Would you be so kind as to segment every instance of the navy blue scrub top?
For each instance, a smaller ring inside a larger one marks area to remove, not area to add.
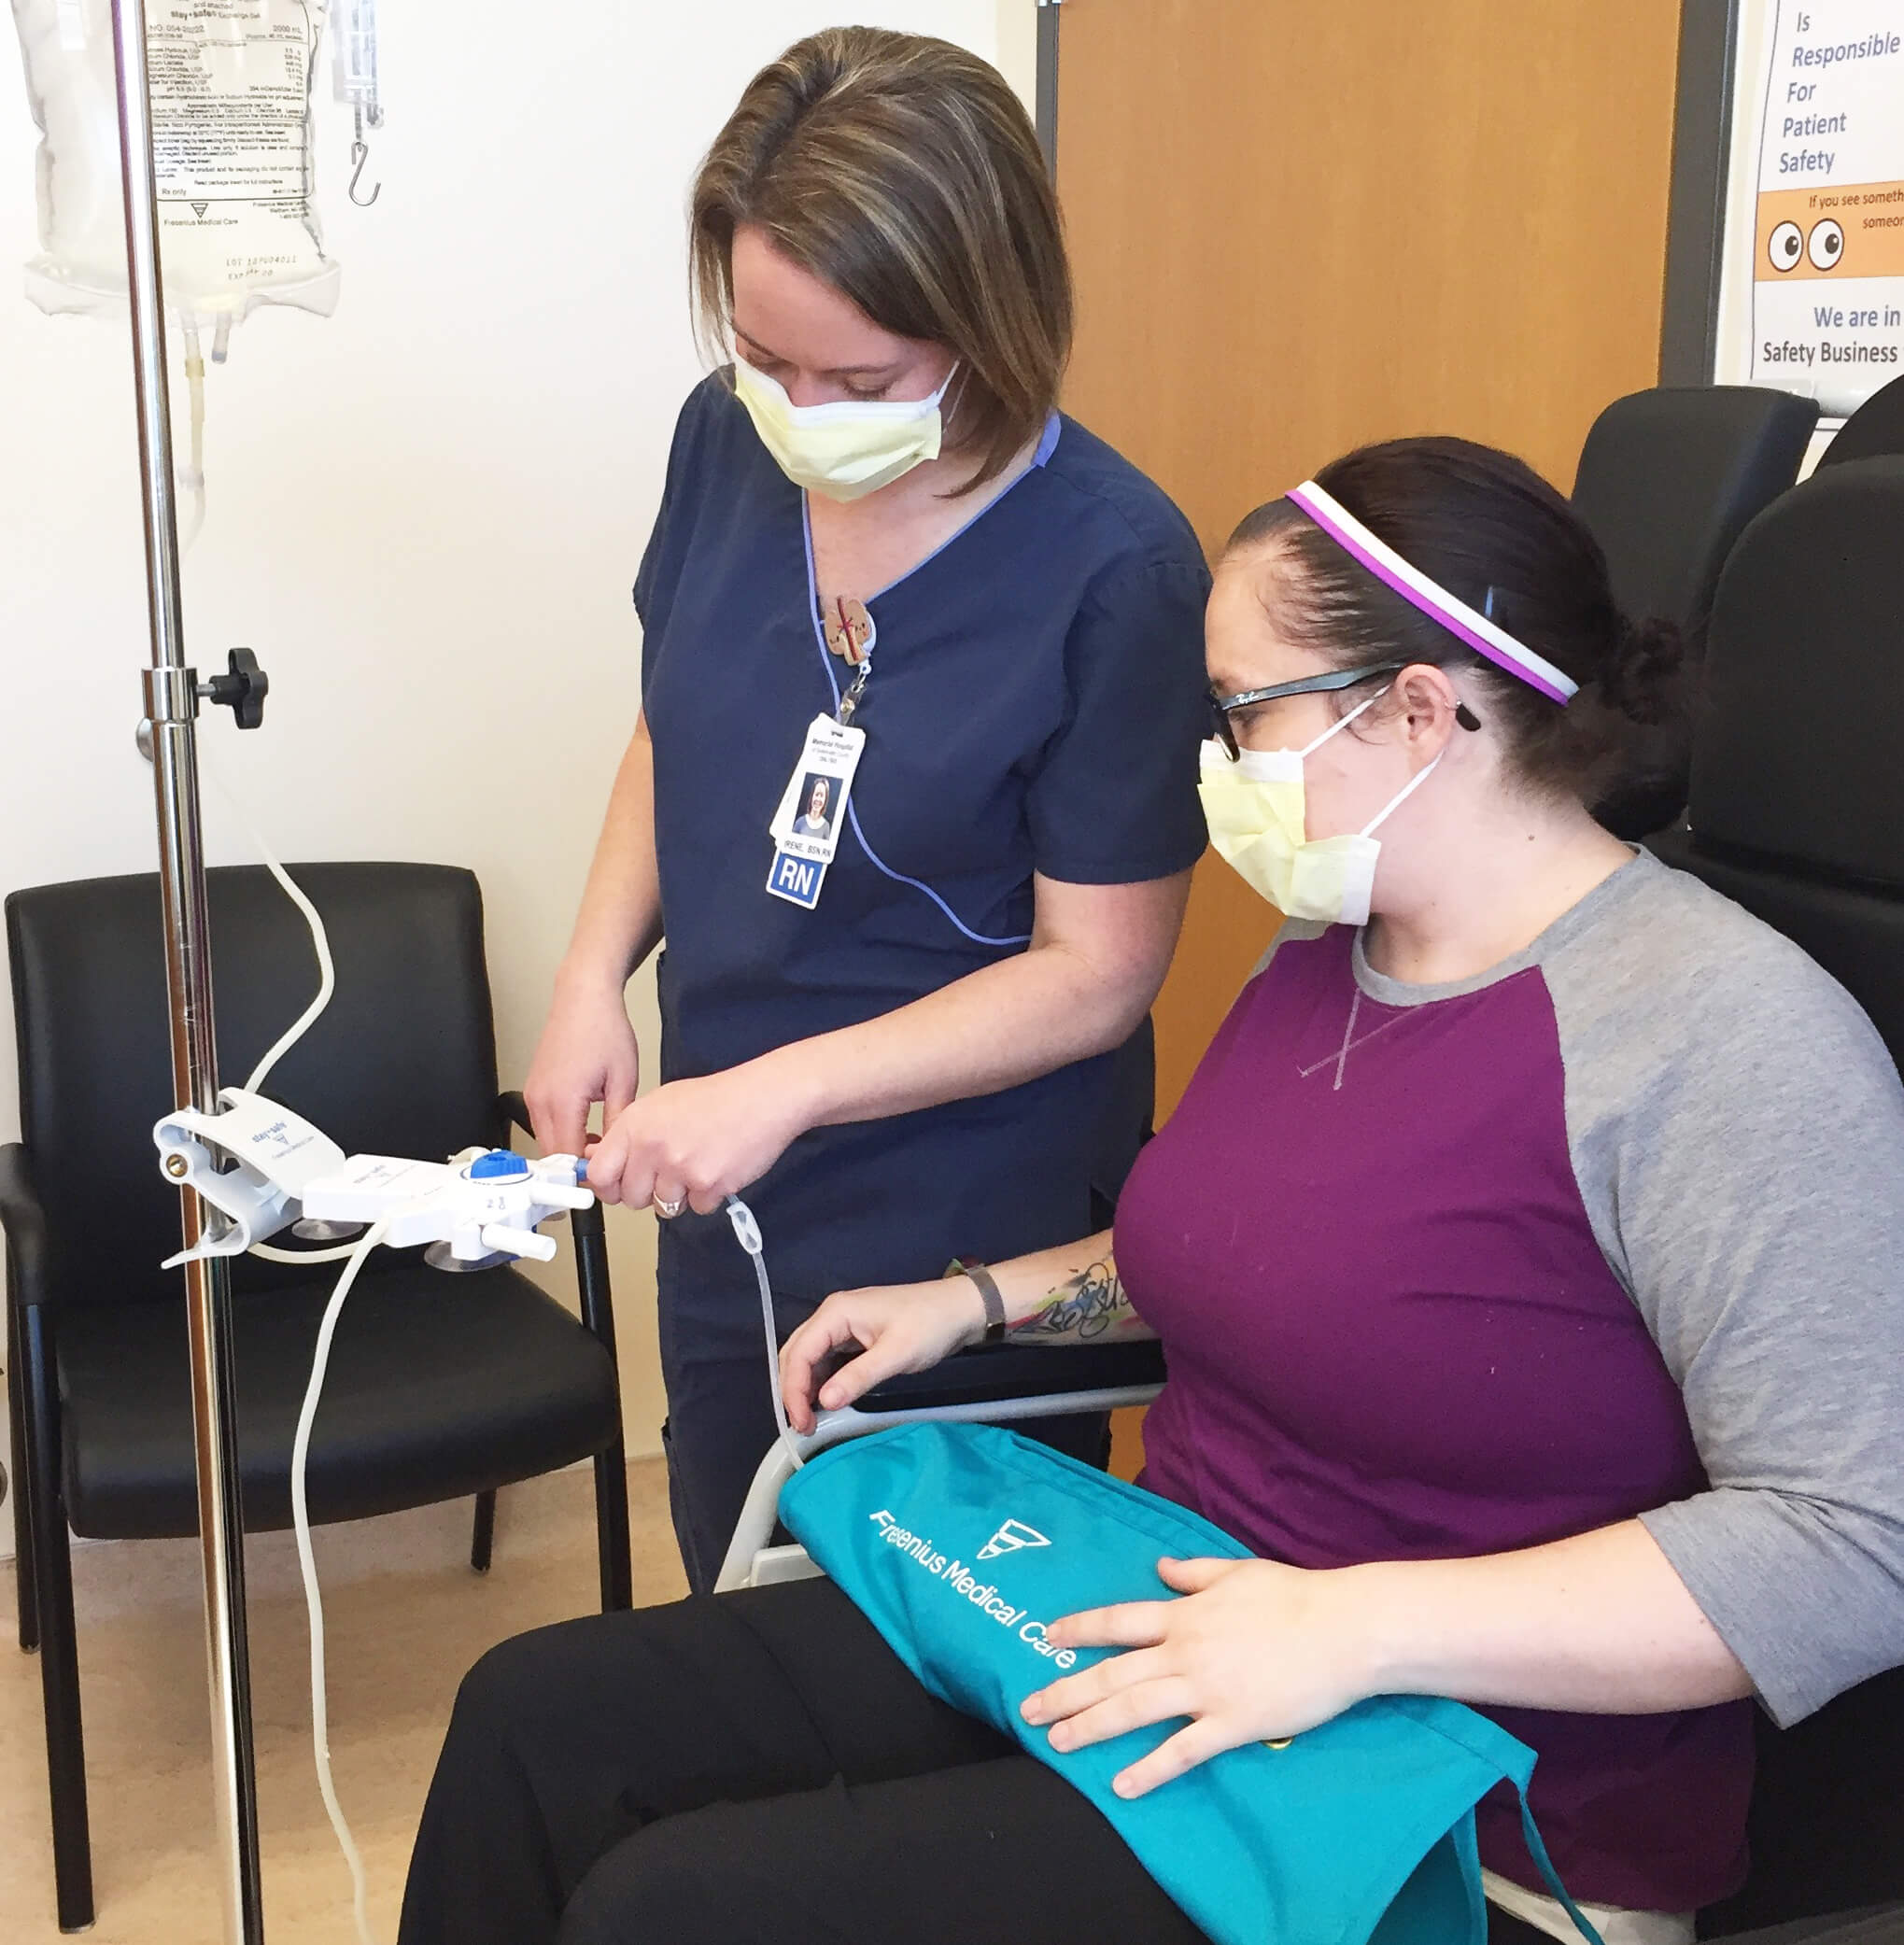
[[[769,824],[815,713],[835,712],[844,665],[824,645],[803,498],[769,456],[721,374],[693,391],[678,421],[661,509],[634,588],[644,632],[642,693],[654,752],[656,832],[665,944],[658,970],[664,1079],[716,1073],[787,1043],[881,1016],[1026,948],[1033,919],[1033,872],[1077,883],[1142,882],[1188,869],[1206,842],[1194,782],[1207,715],[1202,639],[1208,575],[1192,529],[1160,489],[1080,425],[1053,414],[1032,468],[924,562],[866,601],[878,628],[870,674],[853,721],[867,732],[840,846],[811,912],[769,894]],[[802,1306],[839,1288],[937,1276],[953,1253],[992,1261],[1088,1234],[1105,1154],[1133,1155],[1141,1130],[1111,1128],[1113,1055],[1101,1055],[992,1096],[803,1135],[746,1197],[760,1220],[776,1290]],[[708,1274],[750,1289],[747,1264],[722,1218],[665,1225],[662,1282]]]

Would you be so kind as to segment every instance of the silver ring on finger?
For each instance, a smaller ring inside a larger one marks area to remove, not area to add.
[[[654,1201],[654,1205],[658,1216],[665,1219],[670,1219],[678,1216],[685,1205],[685,1198],[672,1200],[656,1197]]]

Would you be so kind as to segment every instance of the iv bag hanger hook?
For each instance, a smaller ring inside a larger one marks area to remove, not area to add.
[[[364,114],[360,104],[355,113],[355,134],[351,148],[352,173],[348,189],[349,199],[356,206],[368,207],[375,203],[381,192],[381,181],[374,185],[367,198],[359,194],[359,184],[368,163],[369,150],[364,138]]]

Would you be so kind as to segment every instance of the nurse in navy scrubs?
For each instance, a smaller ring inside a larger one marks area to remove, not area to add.
[[[592,1103],[604,1109],[588,1180],[602,1195],[660,1214],[659,1309],[674,1519],[691,1582],[710,1585],[773,1424],[752,1269],[719,1206],[744,1191],[764,1234],[783,1332],[837,1288],[895,1283],[1050,1247],[1101,1224],[1148,1120],[1148,1085],[1127,1084],[1206,838],[1194,787],[1206,708],[1200,640],[1207,575],[1192,531],[1164,493],[1053,404],[1071,336],[1071,296],[1056,207],[1028,119],[995,70],[944,42],[855,27],[804,39],[753,81],[703,163],[692,196],[691,262],[704,332],[731,359],[687,398],[634,596],[644,630],[641,713],[616,783],[527,1092],[540,1136],[576,1149]],[[627,978],[662,941],[660,1085],[636,1101],[638,1051],[623,1001]],[[797,833],[816,771],[832,775],[827,837]]]

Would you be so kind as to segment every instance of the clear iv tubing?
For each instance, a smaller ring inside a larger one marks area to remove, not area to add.
[[[290,1481],[294,1534],[308,1618],[314,1756],[321,1799],[352,1880],[354,1922],[360,1945],[377,1945],[367,1916],[368,1882],[362,1860],[336,1796],[329,1749],[324,1621],[320,1590],[313,1547],[306,1493],[309,1445],[316,1412],[320,1399],[335,1328],[346,1301],[365,1261],[384,1238],[388,1223],[380,1220],[345,1251],[352,1260],[340,1276],[322,1317],[292,1448]]]
[[[260,1092],[277,1064],[308,1031],[328,1007],[335,989],[334,966],[325,926],[317,909],[287,871],[200,746],[200,767],[247,836],[276,882],[304,919],[309,929],[320,976],[317,992],[303,1012],[258,1062],[243,1085],[247,1092]],[[357,1254],[360,1241],[331,1248],[303,1251],[282,1249],[264,1243],[252,1244],[248,1253],[273,1262],[304,1265],[344,1261]]]
[[[759,1226],[748,1206],[738,1196],[727,1196],[724,1206],[738,1240],[753,1261],[760,1296],[764,1334],[769,1365],[769,1389],[780,1442],[796,1470],[807,1462],[798,1450],[786,1412],[779,1361],[777,1330]]]
[[[308,1621],[314,1761],[322,1802],[352,1881],[354,1923],[360,1945],[378,1945],[367,1916],[368,1881],[360,1853],[336,1796],[329,1746],[324,1616],[306,1500],[309,1445],[338,1319],[365,1261],[385,1238],[388,1220],[376,1222],[353,1243],[326,1250],[289,1251],[256,1243],[248,1252],[274,1261],[303,1265],[348,1260],[331,1293],[320,1321],[312,1365],[295,1432],[290,1465],[293,1529]],[[290,876],[200,748],[200,767],[249,837],[275,880],[304,918],[310,931],[320,975],[318,992],[302,1014],[257,1063],[245,1083],[247,1092],[260,1092],[275,1066],[320,1017],[335,990],[334,965],[321,914]]]
[[[190,550],[203,530],[206,511],[206,494],[204,466],[204,438],[205,416],[205,364],[199,333],[195,323],[188,322],[183,327],[185,348],[184,369],[188,386],[190,428],[189,460],[181,474],[181,484],[191,493],[192,508],[188,524],[178,539],[181,555]]]

